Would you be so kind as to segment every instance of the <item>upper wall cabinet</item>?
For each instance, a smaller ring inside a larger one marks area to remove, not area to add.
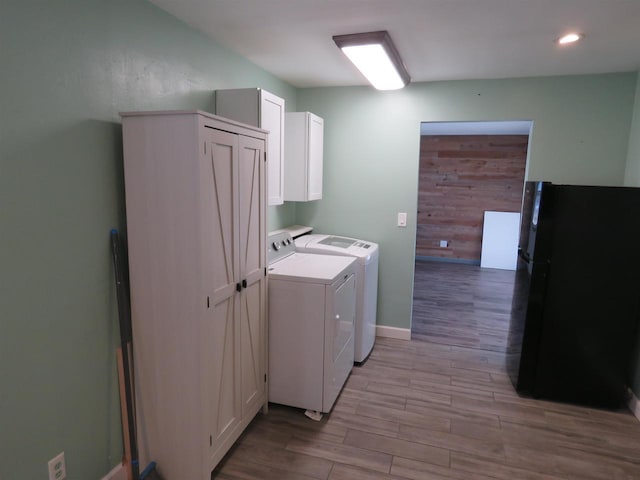
[[[267,179],[268,205],[281,205],[284,200],[284,139],[285,117],[285,100],[260,88],[245,88],[241,89],[216,90],[216,114],[264,129],[269,131],[267,150]]]
[[[287,134],[285,140],[285,154],[287,161],[285,172],[285,178],[284,201],[306,201],[322,199],[323,167],[323,118],[308,112],[288,112],[286,116],[285,126]]]

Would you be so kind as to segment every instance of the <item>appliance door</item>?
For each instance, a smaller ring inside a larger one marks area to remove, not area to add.
[[[513,294],[511,315],[507,345],[506,360],[507,371],[516,390],[521,393],[532,395],[534,390],[541,335],[543,324],[544,305],[550,264],[548,247],[550,234],[551,216],[548,211],[551,204],[547,199],[550,185],[540,182],[526,182],[525,187],[516,272]]]
[[[519,256],[514,285],[511,316],[507,346],[506,363],[507,371],[516,390],[520,393],[530,395],[534,393],[538,360],[540,349],[540,343],[544,322],[544,307],[549,269],[549,261],[533,262],[522,252]]]
[[[356,296],[355,274],[352,270],[346,272],[343,277],[327,288],[327,302],[325,312],[324,375],[324,392],[322,413],[330,411],[353,366],[354,358],[354,331]]]
[[[507,344],[506,359],[506,364],[507,372],[514,386],[518,390],[519,373],[526,318],[527,305],[531,282],[529,270],[529,261],[522,257],[522,250],[519,250],[513,292],[511,314]]]
[[[637,248],[637,240],[640,230],[637,214],[640,209],[640,195],[626,196],[627,190],[614,187],[555,186],[553,217],[554,215],[553,255],[545,300],[544,322],[537,365],[534,395],[538,397],[590,405],[598,407],[617,408],[626,403],[626,385],[630,379],[631,352],[637,336],[636,331],[640,305],[638,269],[640,254]]]

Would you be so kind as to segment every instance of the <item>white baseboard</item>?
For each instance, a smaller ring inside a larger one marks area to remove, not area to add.
[[[631,411],[639,421],[640,419],[640,401],[636,396],[631,389],[629,389],[630,397],[629,401],[628,406]]]
[[[390,338],[405,340],[411,340],[411,330],[409,329],[394,327],[378,325],[376,327],[376,336]]]
[[[123,464],[119,464],[110,471],[102,480],[128,480],[126,470]]]

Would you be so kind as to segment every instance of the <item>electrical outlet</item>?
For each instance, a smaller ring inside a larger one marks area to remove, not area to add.
[[[64,452],[61,453],[52,459],[48,462],[49,480],[62,480],[66,479],[66,466]]]

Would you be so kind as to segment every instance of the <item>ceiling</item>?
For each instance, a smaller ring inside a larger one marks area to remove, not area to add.
[[[366,81],[333,43],[332,35],[382,30],[387,30],[395,43],[414,82],[463,79],[500,78],[633,71],[640,71],[640,0],[150,0],[156,5],[295,87],[367,85]],[[553,41],[568,31],[579,31],[587,36],[577,44],[559,47]]]

